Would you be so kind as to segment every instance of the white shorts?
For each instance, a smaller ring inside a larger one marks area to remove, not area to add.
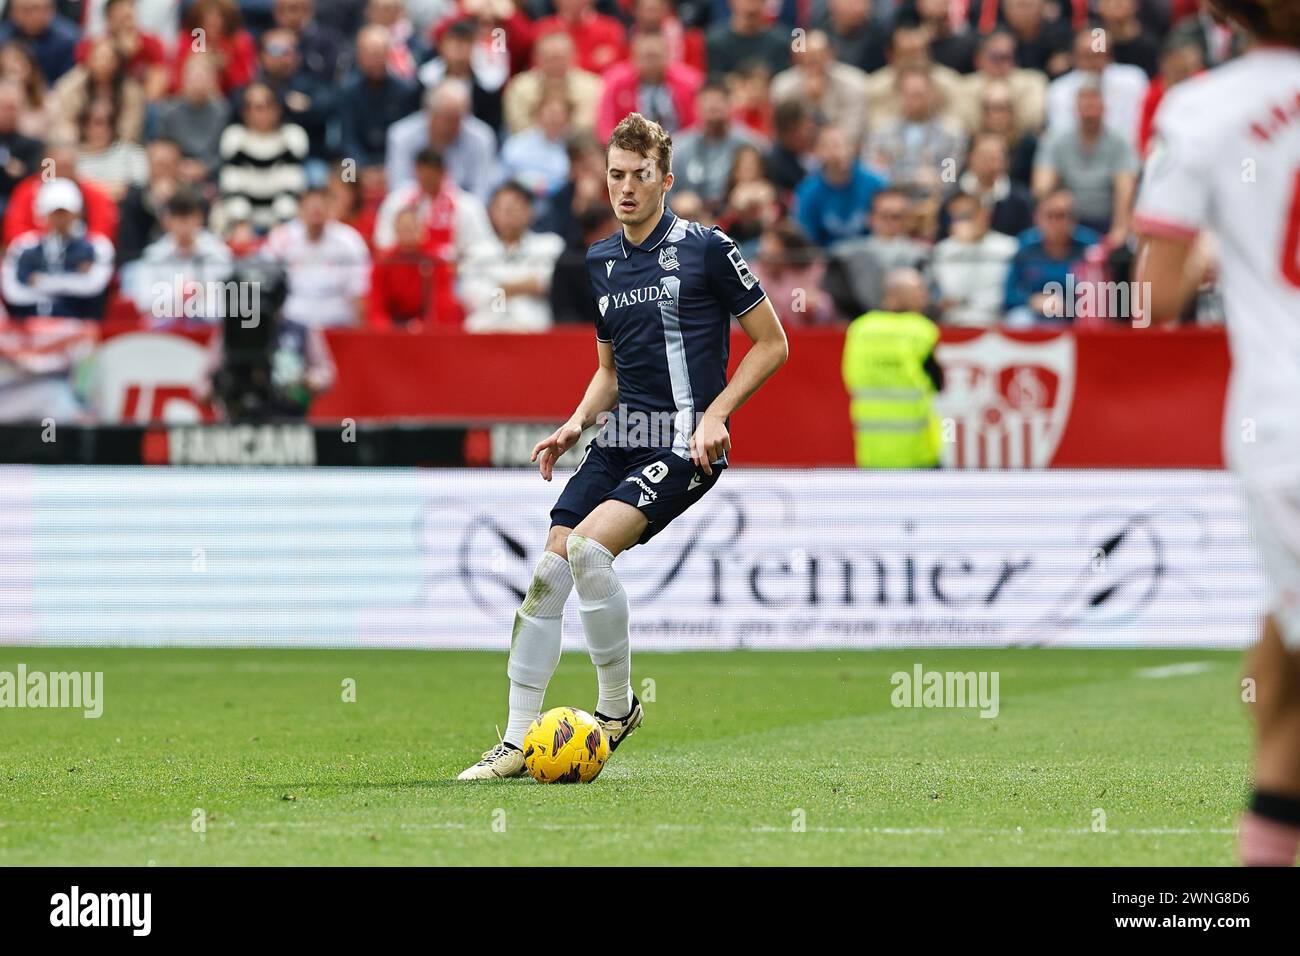
[[[1262,563],[1267,583],[1266,605],[1275,622],[1288,649],[1300,650],[1300,478],[1284,484],[1245,484],[1245,496],[1254,542]]]

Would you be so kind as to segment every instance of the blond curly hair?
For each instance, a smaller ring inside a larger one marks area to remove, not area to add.
[[[609,140],[608,149],[617,148],[627,150],[647,158],[654,157],[661,176],[666,176],[671,170],[673,146],[670,134],[658,123],[650,120],[639,113],[634,112],[627,115],[614,129]]]

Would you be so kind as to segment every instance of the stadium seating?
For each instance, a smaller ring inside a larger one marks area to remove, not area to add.
[[[0,199],[4,212],[6,323],[70,308],[24,289],[17,258],[46,226],[35,208],[37,189],[50,177],[71,179],[81,192],[83,229],[113,244],[113,279],[73,317],[158,331],[212,327],[220,316],[187,306],[208,283],[228,283],[248,256],[277,260],[288,274],[287,318],[307,326],[401,332],[540,332],[594,321],[583,274],[585,246],[617,228],[604,193],[601,135],[633,108],[663,123],[675,136],[677,183],[669,198],[676,213],[721,227],[736,239],[788,328],[839,327],[880,304],[883,275],[892,268],[917,267],[927,280],[930,317],[951,327],[1022,328],[1133,323],[1137,309],[1076,311],[1043,284],[1055,275],[1120,284],[1128,279],[1133,250],[1126,206],[1161,95],[1239,45],[1231,31],[1182,1],[1113,0],[1101,4],[938,0],[696,3],[685,0],[455,0],[449,3],[349,0],[191,0],[175,5],[122,0],[38,1],[7,10],[0,31]],[[1221,322],[1214,288],[1208,284],[1184,319],[1201,325]],[[1035,204],[1064,189],[1070,222],[1056,232]],[[1103,172],[1077,162],[1080,140],[1097,144]],[[530,291],[494,296],[517,277],[535,278]]]

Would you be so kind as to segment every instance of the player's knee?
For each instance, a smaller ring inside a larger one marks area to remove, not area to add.
[[[545,547],[545,551],[555,554],[566,561],[568,560],[567,545],[567,538],[572,532],[571,528],[557,525],[551,527]]]
[[[574,532],[566,540],[566,547],[575,586],[581,599],[587,601],[600,600],[609,596],[617,590],[618,583],[612,567],[614,557],[611,552],[596,540]]]
[[[590,538],[576,532],[571,532],[565,539],[565,548],[569,563],[574,575],[575,584],[580,573],[592,568],[598,562],[599,556],[598,551],[588,549],[587,545],[592,542]]]
[[[566,537],[565,544],[570,566],[574,573],[575,580],[582,574],[603,571],[612,567],[613,554],[598,541],[573,531]]]

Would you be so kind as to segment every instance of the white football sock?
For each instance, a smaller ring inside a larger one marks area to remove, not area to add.
[[[629,611],[626,593],[612,567],[613,554],[596,540],[572,533],[566,542],[590,657],[596,667],[598,679],[598,696],[596,710],[607,717],[622,718],[631,711]]]
[[[545,551],[539,560],[526,596],[515,616],[508,670],[511,683],[508,702],[509,714],[504,740],[521,749],[529,725],[540,714],[547,685],[559,663],[561,652],[561,629],[564,606],[573,586],[573,578],[568,561],[553,552]]]

